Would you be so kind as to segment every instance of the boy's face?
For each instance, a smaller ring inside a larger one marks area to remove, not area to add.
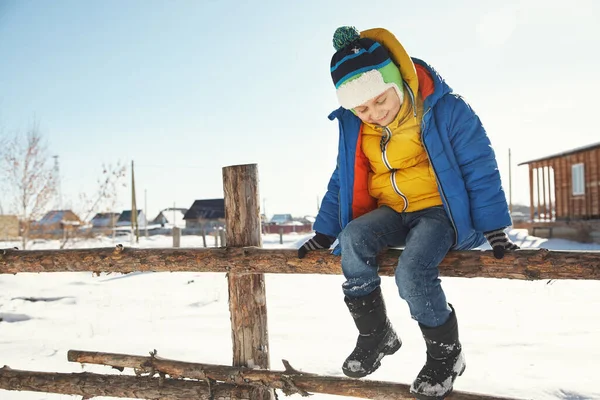
[[[401,104],[400,99],[395,89],[393,87],[388,89],[378,96],[354,108],[355,113],[363,122],[382,126],[386,126],[394,120],[400,109]]]

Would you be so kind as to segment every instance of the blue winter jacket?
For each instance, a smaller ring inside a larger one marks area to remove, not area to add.
[[[424,67],[434,85],[433,92],[424,98],[424,113],[421,125],[422,141],[434,171],[443,203],[455,230],[456,239],[452,250],[466,250],[479,246],[486,241],[482,233],[511,226],[511,220],[494,152],[485,130],[476,114],[462,97],[453,93],[451,89],[432,67],[417,58],[411,58],[416,67]],[[330,120],[337,118],[339,123],[339,144],[337,166],[331,177],[314,226],[315,231],[334,237],[352,220],[353,189],[355,184],[354,168],[357,151],[357,142],[362,121],[350,111],[340,107],[329,115]],[[339,245],[333,253],[340,254]]]

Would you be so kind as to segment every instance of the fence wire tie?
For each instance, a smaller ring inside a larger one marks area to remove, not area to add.
[[[154,362],[157,351],[155,348],[153,351],[149,352],[150,360],[145,361],[140,364],[139,368],[134,368],[134,371],[137,376],[140,376],[147,373],[149,377],[153,377],[157,372]],[[162,383],[159,382],[159,386],[162,386]],[[158,371],[160,376],[161,371]]]
[[[310,396],[312,394],[302,389],[298,388],[290,375],[316,375],[314,374],[307,374],[297,370],[291,366],[288,360],[282,359],[282,362],[285,368],[284,374],[282,374],[282,379],[284,383],[282,390],[286,395],[295,394],[299,394],[304,397]]]
[[[206,374],[204,370],[205,369],[200,368],[199,373],[199,379],[202,380],[208,380],[209,378]]]
[[[286,396],[288,396],[294,394],[299,394],[304,397],[307,397],[312,395],[312,394],[308,392],[297,387],[292,377],[284,375],[283,374],[281,378],[284,383],[283,387],[281,389]]]
[[[166,376],[164,372],[160,371],[159,370],[158,375],[159,375],[158,384],[159,387],[163,387],[166,379]]]
[[[217,382],[216,381],[212,379],[207,377],[206,381],[207,381],[209,396],[209,400],[214,400],[214,395],[212,387],[212,385]]]
[[[228,382],[231,383],[241,385],[248,384],[249,380],[245,379],[241,371],[238,371],[228,376]]]
[[[124,250],[124,246],[121,244],[117,244],[114,250],[113,249],[113,254],[116,255],[117,255],[121,254]]]

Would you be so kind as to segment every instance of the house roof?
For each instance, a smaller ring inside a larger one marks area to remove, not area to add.
[[[580,147],[571,149],[565,151],[540,158],[535,159],[524,162],[518,164],[518,166],[525,165],[536,162],[548,160],[569,155],[574,154],[581,152],[595,149],[600,147],[600,142],[595,143]]]
[[[64,221],[75,221],[79,222],[80,220],[78,216],[74,212],[70,210],[53,210],[46,213],[40,220],[37,224],[49,225],[57,223],[60,223]]]
[[[120,213],[112,212],[106,212],[102,213],[97,213],[91,220],[92,225],[95,227],[107,227],[111,226],[117,222]]]
[[[195,200],[193,204],[190,208],[185,214],[183,218],[184,220],[205,219],[221,219],[225,218],[225,212],[224,199],[221,198],[215,199]]]
[[[131,218],[132,210],[124,210],[120,215],[118,220],[116,221],[119,222],[127,222],[131,221]],[[142,211],[143,210],[137,210],[137,215],[139,216]]]
[[[154,224],[159,223],[164,223],[168,222],[168,221],[161,210],[156,217],[150,222]]]
[[[152,220],[151,224],[163,224],[176,227],[185,227],[185,222],[183,219],[186,211],[188,210],[184,208],[168,208],[159,212],[159,214]]]
[[[114,212],[108,212],[104,213],[97,213],[92,219],[92,220],[105,219],[109,219],[109,218],[118,216],[121,214]]]

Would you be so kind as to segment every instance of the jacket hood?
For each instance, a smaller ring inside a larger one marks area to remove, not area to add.
[[[394,35],[386,29],[380,28],[375,28],[360,32],[361,38],[367,38],[376,41],[388,50],[393,61],[399,68],[403,79],[409,86],[413,93],[417,93],[419,88],[419,82],[415,66],[408,54],[402,45]]]
[[[442,96],[453,91],[440,75],[430,65],[419,59],[410,57],[402,45],[394,35],[386,29],[380,28],[366,30],[361,32],[361,37],[375,40],[387,49],[393,61],[399,68],[403,79],[411,90],[413,94],[419,93],[424,102],[425,108],[433,106]],[[351,111],[346,110],[341,107],[330,114],[329,119],[339,118],[344,114],[344,110],[354,115]]]

